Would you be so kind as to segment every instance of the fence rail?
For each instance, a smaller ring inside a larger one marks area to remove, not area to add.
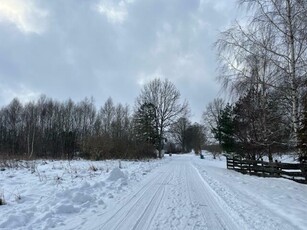
[[[248,174],[253,175],[264,177],[282,177],[288,179],[293,180],[297,182],[307,184],[307,163],[289,163],[273,162],[269,162],[253,160],[249,160],[237,157],[227,156],[227,169],[235,170],[244,174]]]

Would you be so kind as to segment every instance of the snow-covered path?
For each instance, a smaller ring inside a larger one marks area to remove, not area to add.
[[[154,170],[143,180],[134,186],[128,194],[124,194],[104,210],[95,214],[82,223],[75,220],[65,224],[64,229],[100,229],[104,230],[121,229],[125,230],[134,229],[208,229],[268,229],[272,230],[283,229],[306,229],[304,214],[307,209],[305,194],[307,187],[288,180],[269,178],[261,178],[244,175],[225,169],[225,160],[210,160],[212,156],[207,156],[204,161],[191,154],[189,155],[174,156],[167,162]],[[294,199],[300,200],[301,203],[291,203]],[[292,189],[297,193],[291,193]]]
[[[29,168],[8,169],[0,172],[0,194],[8,204],[0,206],[0,229],[32,230],[41,229],[77,230],[100,229],[104,230],[121,229],[127,230],[136,229],[175,230],[198,229],[287,230],[307,230],[307,186],[289,180],[278,178],[261,178],[242,174],[226,169],[225,158],[213,160],[211,155],[205,153],[207,157],[203,160],[193,154],[167,156],[161,160],[139,161],[123,161],[120,170],[118,161],[103,161],[99,162],[83,161],[45,161],[31,162],[36,164],[35,173]]]
[[[94,226],[92,221],[88,227],[82,225],[82,229],[164,229],[240,229],[234,222],[232,218],[224,211],[221,205],[221,201],[202,178],[195,167],[190,163],[192,162],[179,158],[163,166],[156,170],[136,192],[126,199],[119,203],[118,207],[112,207],[112,212],[107,212],[97,218],[96,223],[100,218],[101,222]]]

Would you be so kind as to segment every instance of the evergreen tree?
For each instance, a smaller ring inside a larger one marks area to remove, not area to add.
[[[234,152],[235,143],[234,138],[234,128],[232,116],[232,106],[228,103],[224,109],[223,109],[219,118],[218,119],[217,126],[214,128],[212,128],[212,132],[213,132],[216,139],[218,140],[222,147],[225,152],[229,153]]]
[[[272,153],[281,150],[287,143],[287,139],[289,139],[289,130],[287,130],[281,111],[276,102],[279,99],[273,94],[268,94],[264,99],[260,92],[252,88],[251,88],[247,94],[239,98],[234,107],[233,112],[234,135],[236,140],[237,152],[243,156],[252,159],[260,158],[265,155],[269,156],[269,161],[273,161]]]
[[[300,155],[301,156],[307,156],[307,99],[305,95],[304,104],[303,116],[302,123],[302,127],[299,131],[299,143],[298,147]]]
[[[135,128],[138,141],[145,142],[150,144],[157,145],[158,132],[156,122],[156,110],[155,106],[151,103],[145,103],[140,106],[140,107],[136,113],[135,118]]]

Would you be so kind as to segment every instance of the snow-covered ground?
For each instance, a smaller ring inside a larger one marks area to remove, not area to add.
[[[104,161],[100,162],[82,161],[38,161],[30,167],[17,169],[8,169],[0,172],[0,196],[4,197],[7,204],[0,206],[0,229],[115,229],[307,229],[307,186],[289,180],[276,178],[261,178],[245,175],[226,169],[225,158],[213,160],[211,156],[206,154],[203,160],[192,154],[167,156],[163,160],[140,161],[121,161],[122,170],[118,168],[120,161]]]
[[[6,205],[0,206],[0,229],[49,229],[53,228],[57,229],[62,226],[65,220],[73,216],[77,216],[86,220],[86,215],[92,215],[98,210],[103,210],[113,203],[114,198],[130,190],[134,186],[156,167],[168,162],[166,158],[165,160],[135,161],[103,161],[53,161],[19,162],[19,169],[10,168],[0,172],[0,197],[4,198]],[[120,164],[122,169],[118,169]]]
[[[226,159],[222,156],[220,160],[213,160],[211,156],[207,155],[205,161],[193,161],[204,179],[222,200],[235,212],[239,214],[242,219],[247,225],[247,229],[307,229],[307,220],[306,216],[307,210],[307,185],[300,184],[293,181],[281,178],[262,178],[254,176],[245,175],[231,170],[226,170]]]

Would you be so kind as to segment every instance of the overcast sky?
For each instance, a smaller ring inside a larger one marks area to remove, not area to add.
[[[0,106],[7,105],[14,97],[18,97],[21,101],[35,100],[41,93],[61,101],[71,98],[75,101],[79,101],[86,97],[94,97],[96,106],[102,106],[108,97],[112,97],[115,103],[129,104],[133,108],[135,99],[138,95],[143,84],[155,78],[167,78],[174,83],[181,93],[183,99],[187,99],[191,107],[194,121],[200,121],[201,114],[208,102],[219,96],[220,88],[215,80],[216,74],[216,59],[215,52],[212,46],[219,32],[229,26],[236,16],[235,0],[25,0],[0,0]]]

